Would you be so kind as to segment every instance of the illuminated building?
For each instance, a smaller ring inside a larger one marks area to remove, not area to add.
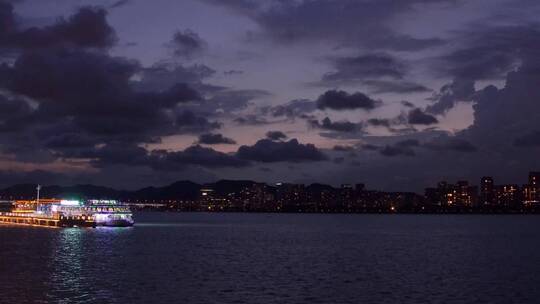
[[[200,197],[199,201],[200,207],[202,211],[224,211],[230,207],[230,201],[225,197],[221,197],[217,195],[213,189],[208,188],[204,188],[200,190]]]
[[[529,181],[527,185],[524,185],[523,189],[524,203],[527,205],[535,205],[540,203],[540,172],[530,172],[529,175]]]
[[[510,184],[506,185],[500,185],[495,187],[495,193],[496,205],[501,208],[512,208],[518,206],[521,202],[520,192],[518,186],[514,184]]]
[[[349,184],[342,184],[340,189],[340,193],[339,208],[341,212],[351,210],[353,209],[353,206],[356,200],[355,196],[355,192],[353,186]]]
[[[456,203],[456,199],[457,193],[454,186],[455,185],[449,184],[445,181],[442,181],[438,183],[437,191],[439,196],[438,201],[438,205],[440,206],[447,207],[454,206]]]
[[[281,211],[296,212],[305,212],[310,210],[315,207],[309,202],[307,198],[306,188],[304,184],[299,184],[277,183],[276,186],[276,196],[278,207]]]
[[[530,185],[534,187],[539,188],[540,186],[540,172],[530,172],[529,175],[529,185]]]
[[[480,204],[483,205],[493,205],[494,201],[494,182],[492,177],[482,177],[481,179],[480,192]]]
[[[470,184],[466,181],[459,181],[454,192],[456,204],[460,206],[471,207],[475,204],[477,195],[477,188],[469,185]]]

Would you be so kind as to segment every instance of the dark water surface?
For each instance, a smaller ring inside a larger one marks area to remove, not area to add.
[[[540,303],[540,216],[513,215],[350,215],[155,213],[136,213],[136,228],[56,229],[0,225],[0,303],[295,303]]]

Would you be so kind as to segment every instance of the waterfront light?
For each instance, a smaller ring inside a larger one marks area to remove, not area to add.
[[[61,200],[60,204],[64,206],[78,206],[82,204],[77,200]]]

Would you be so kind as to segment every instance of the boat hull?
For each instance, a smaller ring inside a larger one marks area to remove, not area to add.
[[[134,225],[134,223],[130,221],[124,220],[110,220],[112,221],[108,221],[101,223],[99,223],[98,226],[109,227],[130,227]]]

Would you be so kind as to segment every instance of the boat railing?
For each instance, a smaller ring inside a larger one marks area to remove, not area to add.
[[[53,219],[57,218],[53,215],[47,214],[30,213],[10,212],[0,212],[0,216],[12,216],[17,217],[36,218],[42,218]]]

